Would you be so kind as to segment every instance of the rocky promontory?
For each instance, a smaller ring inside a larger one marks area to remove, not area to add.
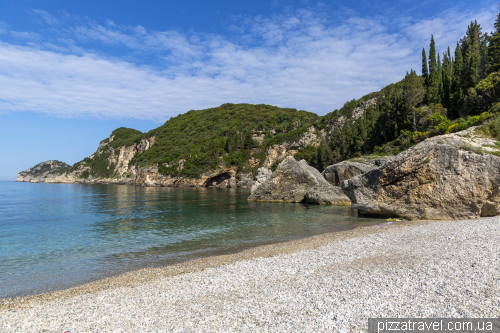
[[[44,182],[47,177],[60,175],[71,167],[71,166],[63,162],[55,160],[49,160],[38,164],[33,167],[21,172],[17,175],[16,182],[28,182],[35,183]]]
[[[448,219],[473,218],[500,215],[500,150],[493,140],[475,134],[475,127],[461,132],[429,138],[396,156],[393,160],[382,166],[343,182],[342,188],[362,214],[368,214],[404,217],[410,219]]]

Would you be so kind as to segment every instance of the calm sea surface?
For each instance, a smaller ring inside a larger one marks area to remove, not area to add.
[[[260,245],[301,238],[323,233],[350,229],[360,226],[379,224],[382,220],[358,218],[355,210],[349,207],[341,207],[295,204],[257,203],[246,201],[250,190],[205,188],[153,188],[113,185],[86,185],[40,184],[0,182],[0,298],[41,293],[70,287],[139,268],[161,266],[201,257],[229,253]]]

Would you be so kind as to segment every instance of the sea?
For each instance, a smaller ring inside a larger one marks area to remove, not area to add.
[[[59,184],[0,182],[0,298],[5,298],[37,294],[64,289],[145,267],[159,267],[204,257],[233,253],[258,246],[309,237],[315,235],[352,229],[357,227],[381,224],[384,220],[358,217],[357,209],[350,207],[316,205],[293,203],[272,203],[248,202],[249,189],[184,188],[143,187],[124,185],[107,185]]]

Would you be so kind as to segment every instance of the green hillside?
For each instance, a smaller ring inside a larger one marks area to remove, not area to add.
[[[197,111],[193,110],[172,118],[160,127],[142,136],[147,137],[156,135],[156,142],[150,149],[136,155],[131,162],[136,165],[142,167],[158,164],[160,173],[174,176],[198,177],[200,173],[217,168],[221,160],[228,166],[237,166],[243,172],[252,172],[247,161],[252,157],[256,158],[263,162],[266,147],[272,144],[299,139],[301,134],[319,118],[315,113],[267,105],[235,104],[225,104],[218,107]],[[253,138],[253,134],[264,135],[264,140],[261,144]],[[183,160],[183,169],[177,168]]]
[[[36,178],[43,177],[49,175],[56,176],[54,175],[59,175],[70,170],[71,166],[63,162],[56,160],[52,160],[40,163],[29,169],[20,173],[21,176],[30,176]]]

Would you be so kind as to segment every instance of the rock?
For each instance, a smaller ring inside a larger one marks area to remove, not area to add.
[[[340,186],[343,181],[347,180],[371,170],[377,168],[374,165],[366,163],[355,162],[349,161],[345,161],[327,167],[322,174],[327,181],[331,184],[335,186]]]
[[[293,156],[301,149],[307,146],[311,146],[318,147],[320,144],[322,139],[326,138],[326,133],[324,130],[318,131],[314,126],[310,126],[306,132],[304,132],[298,140],[293,142],[285,142],[281,144],[275,144],[271,146],[266,149],[265,158],[263,165],[263,167],[267,168],[271,168],[274,164],[282,161],[285,157],[289,156]]]
[[[351,201],[343,192],[341,188],[337,186],[333,186],[329,184],[329,186],[323,186],[319,185],[314,187],[307,192],[305,196],[305,202],[309,203],[318,204],[346,205],[351,205]]]
[[[236,183],[238,188],[252,188],[254,184],[254,182],[250,177],[251,177],[251,174],[249,174],[250,178],[249,176],[241,177]]]
[[[366,214],[397,216],[410,219],[456,219],[500,215],[500,157],[490,154],[475,153],[481,146],[473,146],[474,142],[479,142],[474,137],[474,128],[469,130],[453,134],[434,137],[426,140],[398,155],[391,161],[378,168],[343,182],[342,189],[357,206],[360,212]]]
[[[255,192],[261,185],[269,179],[270,179],[272,175],[272,171],[266,168],[259,168],[256,175],[254,184],[251,188],[251,194]]]
[[[269,177],[269,171],[259,170],[258,177],[256,183],[252,189],[249,199],[251,201],[286,202],[304,202],[328,204],[345,204],[350,201],[339,189],[335,189],[332,185],[327,182],[318,170],[310,166],[303,160],[299,162],[292,157],[286,157],[279,165],[276,171]],[[261,180],[270,177],[266,181]]]
[[[40,180],[36,179],[32,179],[31,181],[30,179],[30,183],[40,183]]]
[[[233,178],[232,178],[228,180],[228,188],[237,188],[237,184],[235,179]]]
[[[228,181],[226,180],[216,185],[215,187],[220,188],[228,188]]]
[[[392,161],[397,157],[394,156],[388,156],[384,157],[370,160],[367,161],[377,166],[381,166],[386,164]]]

